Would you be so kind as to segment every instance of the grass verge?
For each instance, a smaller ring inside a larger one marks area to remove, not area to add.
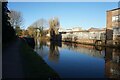
[[[59,78],[59,76],[53,69],[49,67],[41,57],[35,52],[34,51],[32,48],[30,48],[22,39],[21,43],[20,48],[21,46],[20,50],[23,64],[23,68],[24,72],[26,78]]]

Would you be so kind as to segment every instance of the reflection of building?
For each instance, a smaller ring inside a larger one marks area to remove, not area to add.
[[[106,52],[106,60],[105,69],[106,73],[105,71],[107,77],[112,78],[119,78],[120,76],[120,50],[112,49],[114,50],[110,49],[107,49]],[[113,51],[110,51],[111,50]],[[109,52],[108,53],[108,51],[109,51]]]
[[[61,47],[65,48],[69,48],[71,50],[85,54],[99,58],[104,58],[105,55],[103,51],[102,53],[102,49],[101,51],[97,51],[94,46],[87,45],[77,44],[72,43],[74,44],[66,43],[65,43],[61,45],[63,46]]]
[[[113,44],[115,44],[119,43],[118,40],[120,40],[120,8],[116,8],[118,9],[115,9],[107,11],[107,40],[113,40]]]

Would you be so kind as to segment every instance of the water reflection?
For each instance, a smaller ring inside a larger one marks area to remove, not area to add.
[[[60,54],[59,53],[58,44],[54,42],[50,42],[49,57],[49,60],[52,61],[56,62],[56,64],[59,60]]]
[[[109,48],[105,48],[96,46],[85,45],[72,43],[68,43],[66,42],[62,43],[62,45],[55,42],[43,42],[38,40],[37,46],[36,47],[36,51],[39,55],[43,57],[43,58],[49,66],[51,66],[60,76],[61,77],[66,78],[64,77],[71,78],[84,78],[82,77],[89,78],[107,78],[119,78],[120,76],[120,50],[116,49]]]
[[[110,78],[120,78],[120,50],[116,49],[111,49],[107,48],[106,51],[106,63],[105,64],[106,76]],[[108,53],[107,54],[107,52],[108,52]]]
[[[39,39],[35,39],[35,49],[34,49],[40,56],[44,57],[48,55],[48,52],[45,50],[43,49],[47,48],[44,46],[48,46],[47,45],[46,41],[43,41],[38,38]]]
[[[70,43],[63,43],[62,46],[62,48],[68,48],[70,50],[78,52],[89,55],[94,57],[103,58],[104,58],[105,54],[106,53],[102,50],[96,50],[96,45],[95,47],[93,46],[80,44]]]

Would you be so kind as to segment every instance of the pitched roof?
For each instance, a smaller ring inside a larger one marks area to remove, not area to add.
[[[95,28],[91,27],[90,29],[87,29],[91,31],[92,30],[101,30],[99,28]]]
[[[111,11],[112,11],[120,9],[120,6],[119,8],[111,9],[113,10],[109,10],[106,12]]]
[[[105,31],[105,28],[99,29],[101,28],[96,28],[91,27],[91,28],[87,30],[89,31]]]

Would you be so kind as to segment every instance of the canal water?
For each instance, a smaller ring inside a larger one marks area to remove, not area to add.
[[[49,42],[37,41],[35,48],[35,50],[44,60],[48,65],[58,73],[61,78],[115,78],[120,76],[120,52],[119,50],[107,48],[97,47],[86,45],[71,43],[66,42],[62,43]]]

